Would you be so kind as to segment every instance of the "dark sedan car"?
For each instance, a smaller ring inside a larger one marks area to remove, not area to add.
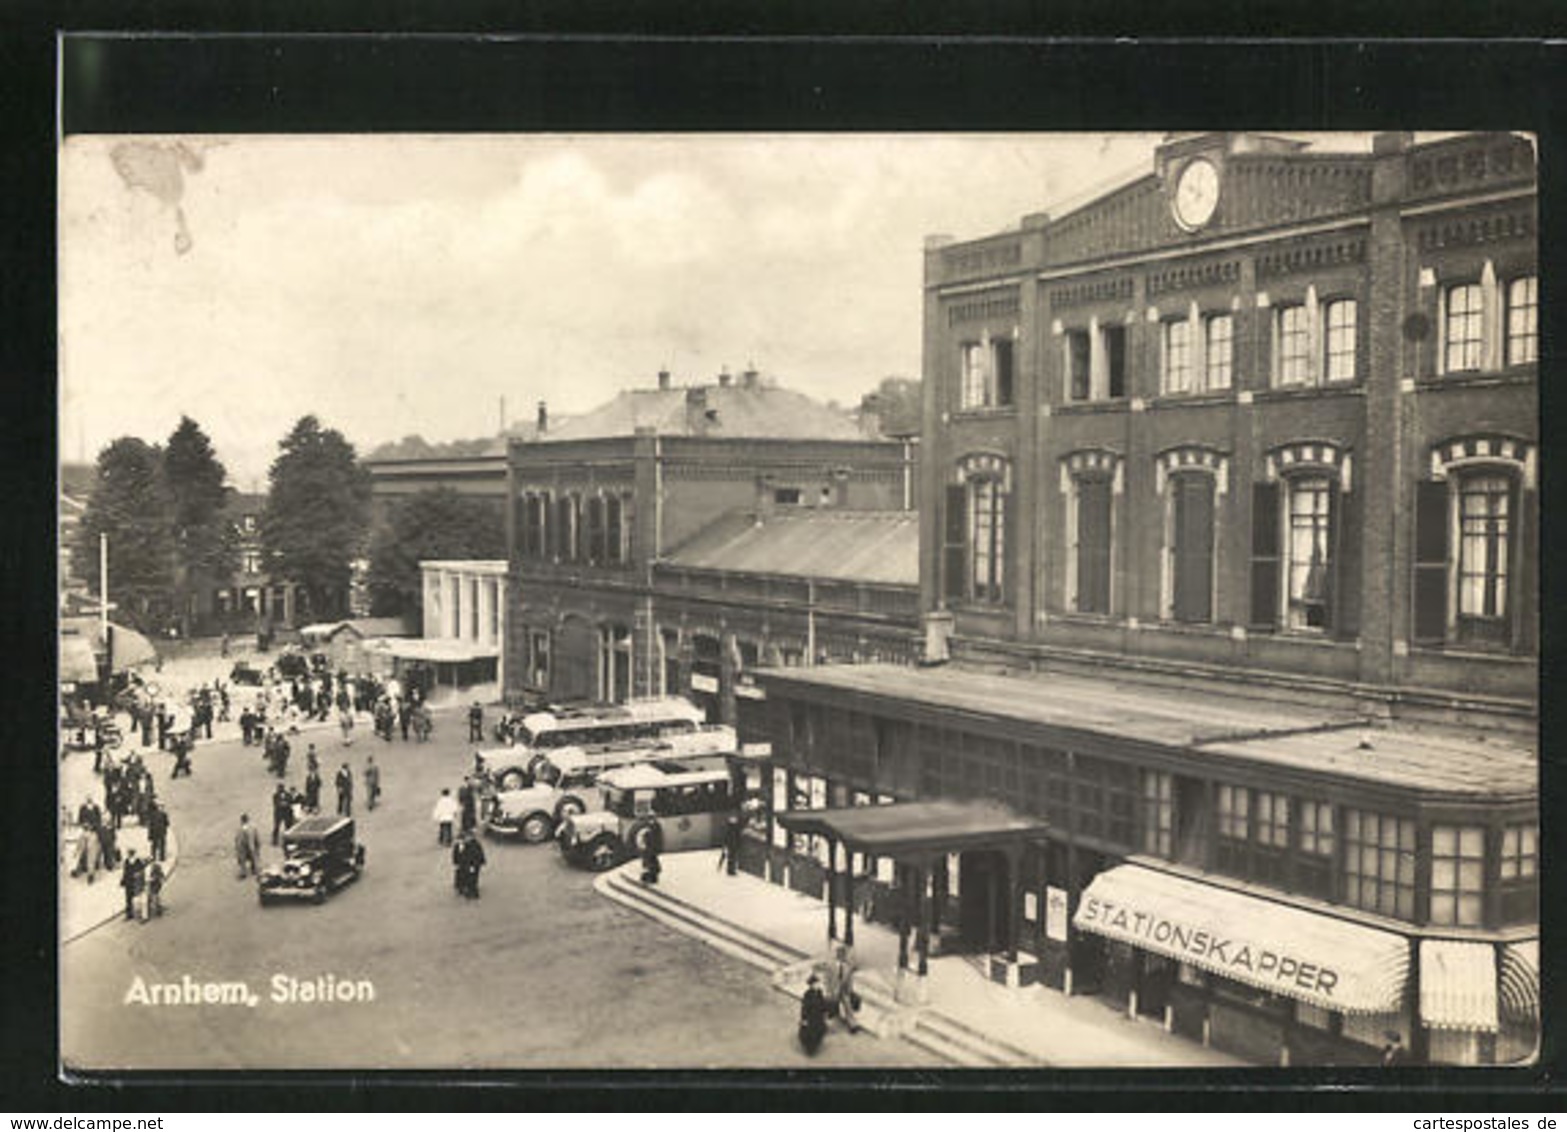
[[[365,849],[356,840],[353,818],[321,815],[305,818],[287,830],[281,839],[285,860],[264,870],[258,880],[258,899],[263,906],[276,899],[305,898],[320,904],[329,893],[357,879],[364,869]]]

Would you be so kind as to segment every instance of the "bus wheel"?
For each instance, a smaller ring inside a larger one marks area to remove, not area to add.
[[[552,823],[546,814],[537,812],[527,816],[521,825],[521,834],[524,841],[530,844],[542,843],[550,838],[552,831]]]
[[[643,820],[632,827],[627,838],[629,844],[637,854],[646,854],[651,837],[656,837],[657,824],[650,820]]]
[[[619,856],[612,838],[607,835],[601,835],[589,845],[587,855],[587,863],[590,870],[596,872],[606,871],[616,864]]]

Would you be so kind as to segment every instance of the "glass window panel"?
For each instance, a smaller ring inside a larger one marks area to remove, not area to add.
[[[1190,352],[1190,328],[1186,319],[1167,321],[1164,325],[1164,391],[1168,393],[1180,393],[1189,391],[1191,387]]]
[[[1349,380],[1355,377],[1355,364],[1357,305],[1354,300],[1341,300],[1329,304],[1327,308],[1326,375],[1328,380]]]
[[[1481,287],[1477,284],[1466,284],[1448,288],[1446,308],[1444,370],[1451,371],[1477,370],[1480,366],[1483,322],[1483,299]]]
[[[1206,321],[1205,366],[1205,381],[1207,389],[1227,389],[1231,386],[1233,354],[1233,320],[1229,314],[1210,316]]]
[[[1528,364],[1537,360],[1538,341],[1537,332],[1537,279],[1533,275],[1513,280],[1509,285],[1507,296],[1507,320],[1506,361],[1508,365]]]
[[[1308,381],[1310,352],[1308,323],[1304,306],[1296,305],[1280,308],[1277,317],[1278,332],[1277,337],[1279,352],[1277,366],[1278,384],[1300,384]]]

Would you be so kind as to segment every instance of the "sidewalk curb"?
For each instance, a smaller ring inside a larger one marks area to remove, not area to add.
[[[62,947],[83,937],[112,922],[123,920],[123,910],[117,905],[114,910],[104,917],[83,927],[70,936],[61,938],[60,943]],[[165,865],[165,887],[172,880],[177,868],[179,859],[179,842],[177,836],[171,828],[167,834],[169,851],[166,856]],[[72,879],[62,866],[62,884]],[[105,877],[114,876],[115,872],[105,871]]]

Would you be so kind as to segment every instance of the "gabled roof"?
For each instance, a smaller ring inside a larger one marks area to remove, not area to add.
[[[780,575],[914,587],[918,585],[919,524],[916,511],[844,511],[825,509],[778,510],[760,518],[752,512],[734,512],[707,526],[667,556],[670,564],[686,568]]]
[[[866,438],[855,422],[846,415],[803,394],[761,382],[627,390],[600,407],[557,424],[552,422],[542,440],[581,440],[634,435],[638,429],[650,429],[661,436],[703,436],[760,439],[862,440]]]

